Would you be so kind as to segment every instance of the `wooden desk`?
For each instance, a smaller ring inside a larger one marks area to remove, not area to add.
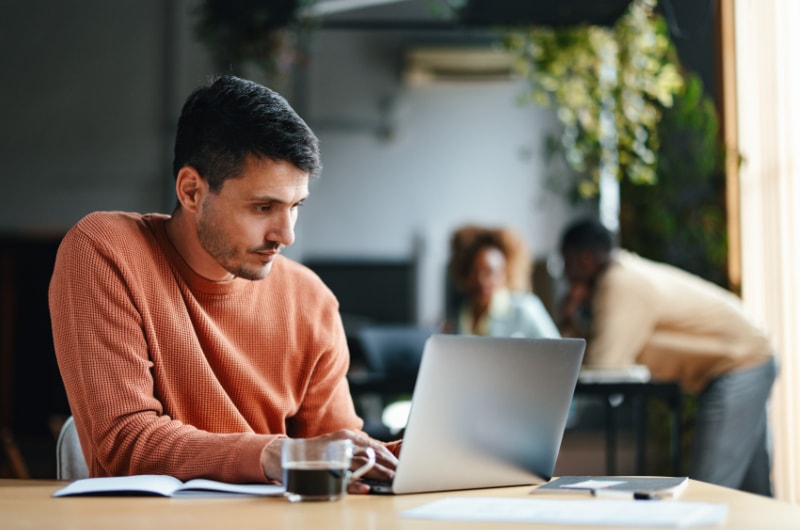
[[[155,497],[90,497],[52,498],[51,494],[65,483],[54,481],[45,481],[5,479],[0,481],[0,526],[3,530],[74,528],[89,530],[164,528],[172,530],[235,529],[288,529],[407,530],[490,529],[543,528],[552,526],[509,523],[449,522],[399,518],[400,512],[446,496],[479,497],[492,496],[526,498],[531,490],[530,486],[431,494],[396,496],[349,496],[340,502],[324,503],[291,504],[281,498],[242,498],[174,499]],[[680,500],[729,503],[728,521],[721,528],[742,529],[747,528],[800,529],[800,507],[766,498],[692,480]],[[587,530],[587,526],[574,527],[562,526],[564,530]],[[639,502],[672,502],[668,501],[634,501]]]

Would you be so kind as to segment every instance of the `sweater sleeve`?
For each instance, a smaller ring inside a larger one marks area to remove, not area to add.
[[[290,420],[288,432],[291,437],[311,437],[331,432],[343,428],[362,430],[363,422],[356,414],[346,377],[349,366],[349,353],[343,328],[336,305],[332,305],[325,319],[333,323],[331,326],[318,326],[331,329],[333,335],[327,349],[315,365],[299,410]]]
[[[266,480],[260,461],[262,448],[280,436],[250,432],[230,433],[214,433],[201,430],[165,415],[163,406],[154,392],[153,365],[148,354],[148,339],[144,332],[142,313],[136,305],[131,289],[132,271],[126,270],[100,234],[89,238],[79,226],[65,236],[58,253],[49,291],[50,309],[56,355],[91,476],[108,476],[152,473],[172,475],[182,480],[201,476],[231,482],[253,482]]]
[[[630,276],[613,264],[603,275],[593,296],[591,334],[587,349],[585,364],[596,368],[617,368],[630,366],[634,363],[652,334],[657,320],[657,309],[644,292],[642,285],[630,280]]]

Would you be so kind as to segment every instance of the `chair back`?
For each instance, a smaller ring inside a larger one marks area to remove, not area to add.
[[[369,370],[374,373],[393,378],[402,378],[406,377],[415,378],[418,371],[425,343],[428,337],[438,330],[432,328],[401,324],[364,325],[358,332],[358,336]]]
[[[62,427],[56,444],[57,476],[58,480],[75,480],[89,477],[88,468],[81,447],[73,417],[71,415],[65,422]]]

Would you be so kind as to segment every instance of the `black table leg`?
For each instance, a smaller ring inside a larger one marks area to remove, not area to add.
[[[647,404],[644,395],[636,395],[634,398],[634,410],[637,415],[637,421],[635,422],[636,442],[636,473],[641,476],[646,474],[646,449],[647,427]]]
[[[617,430],[618,426],[617,409],[619,402],[615,406],[614,402],[619,400],[621,396],[617,395],[607,395],[605,400],[606,424],[606,463],[607,475],[612,476],[616,474],[617,438]]]
[[[673,472],[675,476],[681,476],[681,441],[682,401],[682,397],[679,390],[670,402],[670,407],[672,411],[671,438],[671,444],[673,451],[672,457],[673,459]]]

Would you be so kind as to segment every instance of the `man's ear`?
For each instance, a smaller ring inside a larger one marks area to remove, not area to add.
[[[196,211],[199,206],[202,202],[204,196],[208,189],[208,184],[195,168],[191,166],[183,166],[179,171],[176,178],[176,192],[177,198],[182,207],[189,211]]]

